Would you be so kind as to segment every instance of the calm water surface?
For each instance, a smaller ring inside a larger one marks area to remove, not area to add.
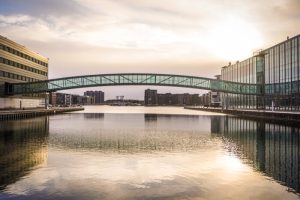
[[[161,108],[91,106],[82,112],[15,121],[0,122],[0,199],[271,199],[299,199],[300,185],[300,147],[299,128],[252,121],[229,116],[186,110],[179,108]]]

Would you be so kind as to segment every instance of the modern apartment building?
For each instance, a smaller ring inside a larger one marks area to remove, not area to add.
[[[154,90],[149,89],[145,90],[145,96],[144,101],[145,105],[164,105],[162,106],[173,105],[179,106],[188,105],[199,105],[199,94],[188,94],[190,93],[178,94],[167,93],[161,94],[157,93],[157,90]]]
[[[89,96],[93,98],[94,102],[91,104],[99,104],[104,103],[104,92],[100,91],[86,91],[85,93],[84,91],[84,96]]]
[[[4,94],[5,83],[31,82],[48,79],[48,58],[45,57],[29,49],[6,38],[0,35],[0,97]],[[33,95],[29,96],[16,96],[9,98],[0,98],[0,109],[11,108],[41,107],[42,107],[45,101],[40,95]]]
[[[144,99],[145,105],[158,105],[158,101],[157,90],[154,90],[148,89],[146,90],[145,91]]]
[[[221,79],[231,81],[243,83],[252,83],[261,85],[264,93],[260,96],[250,95],[230,94],[222,93],[223,107],[241,109],[256,109],[289,110],[300,110],[300,58],[300,35],[297,35],[271,47],[264,50],[261,50],[251,57],[245,60],[223,67],[221,71]]]

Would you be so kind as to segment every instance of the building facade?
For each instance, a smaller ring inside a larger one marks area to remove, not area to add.
[[[48,58],[36,53],[29,49],[6,38],[0,35],[0,96],[4,96],[5,87],[5,83],[31,82],[43,80],[48,80]],[[1,98],[0,108],[16,108],[35,107],[44,106],[45,101],[42,95],[33,95],[25,97],[17,96],[7,98]],[[11,102],[17,102],[17,106],[16,104]]]
[[[146,90],[145,91],[144,99],[145,105],[158,105],[158,99],[157,90],[154,90],[148,89]]]
[[[88,96],[84,96],[73,94],[59,93],[55,92],[51,92],[49,95],[49,104],[55,107],[57,106],[61,106],[84,105],[89,105],[93,103],[94,102],[93,97]]]
[[[222,106],[226,108],[243,109],[260,109],[283,110],[300,110],[299,79],[300,70],[299,65],[299,58],[300,54],[299,50],[300,46],[300,34],[265,50],[261,50],[251,57],[245,60],[223,67],[221,71],[221,79],[223,80],[244,83],[258,84],[262,87],[263,93],[262,95],[247,95],[222,93]]]
[[[157,90],[152,90],[149,89],[145,90],[145,97],[144,99],[145,105],[160,105],[164,106],[173,105],[179,106],[190,105],[199,105],[199,101],[200,99],[198,94],[188,94],[190,93],[178,94],[167,93],[161,94],[157,93]]]
[[[85,93],[84,91],[84,96],[88,96],[93,97],[93,101],[95,101],[91,104],[100,104],[104,103],[104,92],[100,91],[86,91]]]

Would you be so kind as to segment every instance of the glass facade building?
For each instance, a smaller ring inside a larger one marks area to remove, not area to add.
[[[223,106],[227,108],[242,109],[263,109],[286,110],[300,110],[299,79],[299,59],[300,53],[299,54],[300,43],[299,45],[300,34],[267,49],[260,51],[253,56],[243,61],[223,67],[221,71],[221,79],[224,80],[245,83],[249,83],[260,84],[262,87],[264,92],[262,96],[230,94],[224,93],[222,94]]]

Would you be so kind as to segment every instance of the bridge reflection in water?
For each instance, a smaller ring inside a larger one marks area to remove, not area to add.
[[[274,124],[254,121],[249,121],[249,120],[226,116],[227,117],[212,117],[212,135],[222,138],[228,151],[237,155],[246,162],[264,174],[273,178],[280,183],[287,186],[298,193],[300,192],[300,136],[299,138],[300,131],[299,127],[294,127]]]
[[[25,120],[13,121],[1,122],[0,126],[0,190],[2,190],[8,185],[17,181],[24,176],[25,176],[30,172],[37,166],[47,161],[47,141],[49,130],[49,124],[48,117],[40,117],[32,119]]]

